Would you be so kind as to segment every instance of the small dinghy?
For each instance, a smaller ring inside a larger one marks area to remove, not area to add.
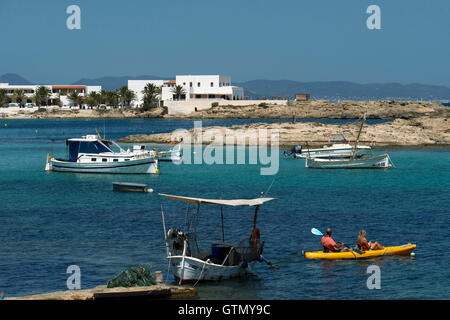
[[[113,191],[128,192],[153,192],[153,189],[147,189],[147,185],[145,184],[132,183],[124,182],[113,182]]]

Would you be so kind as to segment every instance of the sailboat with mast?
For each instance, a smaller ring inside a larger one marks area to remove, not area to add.
[[[325,157],[315,158],[308,155],[306,157],[305,168],[324,169],[384,169],[389,168],[393,165],[387,150],[385,154],[376,156],[371,154],[360,156],[357,155],[357,148],[360,137],[366,118],[366,114],[364,114],[357,136],[357,138],[353,147],[349,158],[347,158]]]

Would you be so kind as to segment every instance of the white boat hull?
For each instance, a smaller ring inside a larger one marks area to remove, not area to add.
[[[346,156],[350,157],[353,151],[353,147],[349,146],[350,147],[338,148],[329,148],[317,149],[313,149],[307,150],[309,149],[302,150],[302,153],[296,153],[295,156],[297,158],[302,158],[306,159],[308,157],[312,158],[323,157],[323,158],[330,157],[339,157]],[[356,155],[365,154],[371,152],[371,147],[357,147],[356,150]]]
[[[170,256],[168,257],[173,274],[179,280],[180,284],[189,283],[200,281],[215,281],[228,279],[242,276],[250,273],[255,261],[249,263],[247,267],[239,266],[224,266],[204,261],[200,259],[192,257],[187,257],[179,256]]]
[[[87,173],[96,173],[119,174],[153,174],[158,173],[158,161],[151,158],[146,158],[127,161],[98,163],[86,163],[63,161],[52,158],[49,163],[48,167],[49,171],[64,172]]]
[[[391,167],[388,154],[384,155],[367,158],[359,158],[343,160],[329,159],[322,159],[314,158],[316,159],[306,158],[305,168],[331,169],[351,169],[355,168],[368,169],[383,169]]]

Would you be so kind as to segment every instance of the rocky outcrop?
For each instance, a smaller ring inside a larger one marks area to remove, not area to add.
[[[279,145],[288,146],[300,143],[308,143],[312,146],[321,145],[330,141],[331,134],[342,133],[350,141],[354,141],[360,126],[359,122],[336,124],[325,124],[317,122],[286,122],[269,124],[265,123],[259,123],[228,127],[206,127],[202,129],[201,142],[204,144],[217,143],[221,141],[237,144],[258,145],[259,129],[267,129],[269,144],[272,132],[279,131]],[[429,117],[423,116],[407,120],[402,119],[369,125],[364,125],[359,141],[378,147],[389,146],[427,146],[450,145],[450,122],[449,118]],[[184,142],[191,141],[200,141],[199,137],[200,133],[195,134],[193,130],[189,130],[188,137],[170,133],[132,135],[118,140],[119,142],[132,143],[153,143],[172,144],[179,143],[183,137]]]
[[[393,119],[400,118],[407,119],[426,116],[437,117],[449,117],[450,113],[450,108],[446,107],[439,103],[424,102],[416,101],[343,101],[339,103],[334,103],[324,100],[315,100],[311,101],[299,102],[289,105],[268,105],[263,102],[257,105],[247,106],[218,106],[205,110],[194,112],[188,115],[167,115],[164,117],[207,118],[258,118],[262,119],[266,118],[277,119],[295,118],[310,119],[354,119],[361,118],[365,112],[368,119]]]

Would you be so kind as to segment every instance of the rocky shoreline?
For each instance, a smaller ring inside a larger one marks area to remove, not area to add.
[[[378,147],[450,146],[450,108],[437,103],[406,101],[370,101],[364,102],[346,101],[336,104],[325,101],[308,101],[289,106],[265,106],[241,107],[217,107],[195,113],[202,115],[195,117],[191,114],[185,117],[194,119],[211,118],[240,118],[243,114],[250,118],[289,118],[291,122],[269,124],[265,123],[258,123],[241,126],[202,128],[202,144],[210,144],[214,139],[208,132],[214,131],[225,138],[221,140],[234,141],[234,144],[243,144],[241,137],[246,136],[245,145],[257,145],[258,129],[276,130],[279,132],[279,146],[290,146],[299,143],[308,143],[312,146],[321,146],[329,141],[332,133],[343,133],[349,141],[354,141],[359,128],[359,123],[327,124],[316,122],[299,122],[294,119],[352,119],[361,118],[365,112],[368,119],[393,119],[386,122],[364,126],[360,141]],[[122,138],[118,142],[135,143],[150,143],[173,144],[181,140],[181,137],[167,133],[149,134],[134,135]],[[188,137],[182,138],[195,141],[194,131],[190,129]]]
[[[163,117],[174,118],[199,118],[230,119],[290,119],[294,118],[299,119],[360,119],[365,112],[368,119],[396,119],[398,118],[407,119],[426,116],[435,117],[448,117],[450,114],[450,108],[438,103],[414,101],[343,101],[339,103],[334,103],[324,100],[310,100],[312,101],[299,102],[289,105],[268,105],[263,102],[258,105],[240,107],[234,106],[219,106],[185,115],[166,115]]]
[[[292,123],[288,122],[282,123],[272,123],[274,124],[258,123],[228,127],[208,127],[202,128],[201,143],[206,144],[221,141],[238,145],[258,145],[259,129],[267,129],[268,143],[271,144],[271,133],[279,132],[279,146],[291,146],[299,143],[303,144],[307,143],[311,146],[320,146],[329,142],[332,134],[341,133],[351,142],[355,140],[360,124],[357,122],[337,124],[325,124],[318,122],[298,122]],[[375,147],[390,147],[394,146],[403,147],[426,146],[450,146],[450,120],[439,118],[419,117],[411,120],[397,119],[393,121],[369,125],[364,125],[360,139],[361,143],[369,144]],[[188,131],[188,136],[169,133],[132,135],[119,139],[118,142],[129,143],[143,143],[174,144],[180,142],[182,137],[184,142],[189,141],[199,141],[200,131],[195,134],[193,129]],[[217,140],[217,136],[224,137]]]
[[[279,145],[288,146],[307,142],[313,146],[322,145],[328,142],[333,133],[343,133],[349,141],[354,140],[359,127],[358,123],[325,124],[318,122],[300,122],[295,119],[360,119],[365,112],[367,119],[387,119],[394,120],[375,124],[365,125],[360,140],[364,143],[369,143],[374,147],[450,146],[450,108],[438,103],[414,101],[344,101],[337,103],[321,100],[315,100],[286,105],[268,105],[263,102],[257,105],[241,107],[231,106],[219,106],[185,115],[169,115],[166,108],[156,108],[148,112],[140,112],[136,110],[119,109],[115,110],[40,110],[29,115],[23,114],[19,115],[15,118],[157,118],[208,119],[290,119],[290,122],[268,124],[263,122],[240,126],[203,128],[202,143],[209,144],[215,139],[209,134],[212,130],[236,144],[257,145],[258,129],[276,130],[279,132]],[[126,143],[150,143],[171,144],[178,143],[182,137],[169,133],[145,134],[126,136],[117,141]],[[191,141],[195,140],[194,131],[190,130],[188,135]],[[247,136],[246,141],[242,142],[241,136]]]
[[[7,108],[2,108],[1,113],[6,115],[10,118],[83,118],[178,118],[201,119],[318,119],[359,119],[365,112],[368,119],[408,119],[425,116],[434,117],[449,117],[450,108],[439,103],[412,101],[345,101],[334,103],[324,100],[312,100],[303,102],[298,102],[288,105],[270,105],[263,102],[257,105],[243,106],[217,106],[185,115],[181,114],[171,115],[167,114],[167,108],[159,107],[147,112],[131,109],[95,110],[62,110],[53,107],[48,110],[43,109],[33,112],[27,112],[23,109],[17,112],[9,112]]]

